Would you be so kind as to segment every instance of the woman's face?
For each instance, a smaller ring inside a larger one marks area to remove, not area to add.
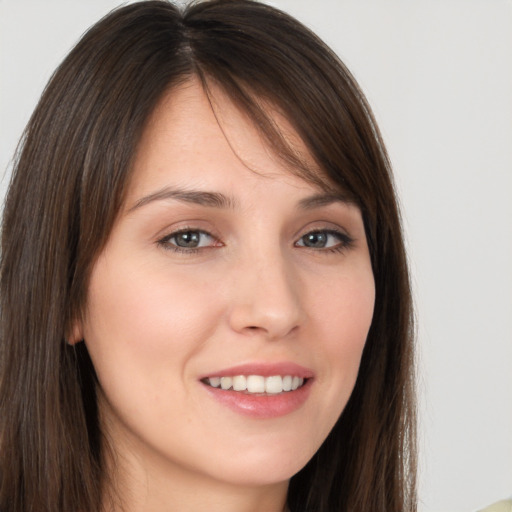
[[[374,306],[374,283],[361,212],[356,206],[326,193],[291,173],[271,153],[258,132],[221,92],[213,90],[217,119],[200,86],[193,80],[166,95],[152,116],[138,148],[126,201],[107,243],[93,267],[85,319],[77,328],[88,348],[99,380],[99,404],[102,424],[122,460],[150,475],[160,471],[241,485],[261,485],[286,481],[313,456],[339,417],[353,389]],[[280,127],[303,153],[307,152],[285,121],[275,118]]]

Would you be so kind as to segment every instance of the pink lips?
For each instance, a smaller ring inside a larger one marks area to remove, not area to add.
[[[292,375],[306,379],[304,385],[294,391],[289,391],[278,394],[252,394],[212,387],[203,382],[203,386],[212,398],[236,412],[248,416],[256,418],[275,418],[289,414],[301,407],[307,400],[313,381],[314,373],[310,370],[294,363],[284,362],[285,363],[265,364],[267,363],[246,364],[216,371],[202,377],[203,381],[208,377],[231,377],[239,375],[259,375],[263,377]]]

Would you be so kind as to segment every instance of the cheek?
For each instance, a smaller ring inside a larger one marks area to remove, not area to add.
[[[329,292],[316,294],[314,307],[323,330],[325,339],[329,340],[330,350],[344,354],[362,351],[372,321],[375,298],[375,288],[373,276],[370,268],[363,267],[357,271],[348,272],[330,283]]]
[[[326,387],[329,388],[330,398],[335,406],[336,415],[340,414],[352,391],[357,377],[361,358],[373,316],[375,296],[375,290],[373,276],[370,269],[339,280],[331,293],[318,296],[314,308],[318,313],[315,327],[318,334],[316,338],[320,349],[320,345],[328,363],[327,371],[322,374],[320,378],[325,380]]]
[[[177,279],[143,265],[136,266],[127,259],[114,267],[105,260],[100,260],[94,269],[89,288],[87,315],[84,327],[84,336],[102,386],[107,388],[110,382],[138,381],[139,390],[150,392],[149,385],[159,379],[168,386],[174,375],[182,375],[183,363],[188,360],[215,327],[215,320],[218,316],[214,308],[214,290],[188,281]]]

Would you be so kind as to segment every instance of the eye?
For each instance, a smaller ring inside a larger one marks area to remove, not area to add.
[[[353,241],[348,235],[334,230],[316,230],[307,233],[298,240],[295,245],[299,247],[306,247],[312,249],[325,250],[325,249],[337,251],[338,250],[342,250],[349,247]]]
[[[174,250],[178,252],[193,252],[199,249],[216,245],[216,239],[210,234],[201,230],[185,229],[169,234],[157,242],[165,248],[170,250]]]

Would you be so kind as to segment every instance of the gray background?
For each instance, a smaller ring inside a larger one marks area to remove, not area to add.
[[[401,197],[415,292],[419,351],[421,438],[420,483],[421,510],[425,512],[472,511],[512,493],[512,55],[512,1],[500,0],[330,0],[276,0],[272,2],[307,23],[336,50],[358,79],[371,102],[394,164],[397,184]],[[8,182],[9,162],[18,139],[51,72],[87,27],[121,2],[114,0],[0,0],[0,168],[2,175],[0,198]]]

